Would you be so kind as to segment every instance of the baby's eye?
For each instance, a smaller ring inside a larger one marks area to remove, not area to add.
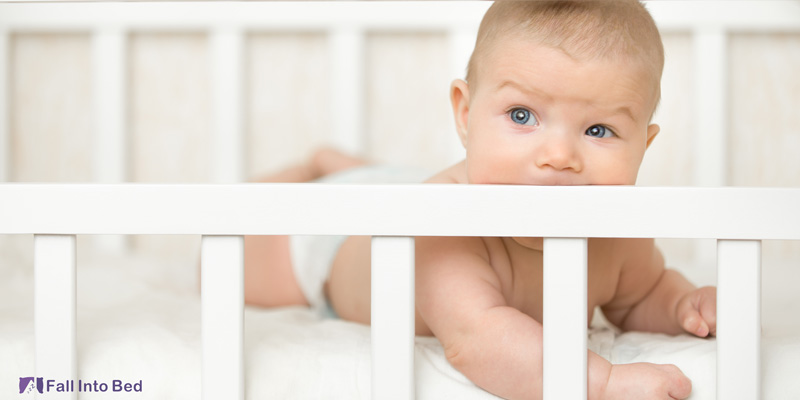
[[[605,138],[614,136],[614,133],[608,128],[602,125],[593,125],[586,130],[586,135],[597,138]]]
[[[509,112],[509,116],[512,121],[518,124],[532,126],[539,124],[535,116],[529,110],[522,108],[514,108]]]

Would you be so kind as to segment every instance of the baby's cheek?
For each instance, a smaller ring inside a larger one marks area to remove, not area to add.
[[[483,166],[482,168],[473,170],[467,174],[469,183],[474,184],[513,184],[524,183],[525,181],[518,172],[519,168],[517,169],[504,167],[498,163],[493,163],[495,164]]]
[[[484,159],[476,158],[477,159],[468,160],[467,165],[467,175],[468,183],[473,184],[487,184],[494,183],[494,181],[502,173],[496,165]]]
[[[632,168],[627,165],[619,165],[609,166],[605,169],[595,170],[596,171],[601,171],[593,181],[595,184],[610,185],[633,185],[636,183],[638,172],[638,168]]]
[[[605,176],[597,178],[588,178],[592,185],[606,185],[610,186],[629,185],[634,185],[636,181],[636,176],[632,176],[625,174],[623,175]]]
[[[486,176],[483,174],[478,174],[472,173],[474,174],[468,174],[468,183],[471,184],[490,184],[492,183],[490,179]]]

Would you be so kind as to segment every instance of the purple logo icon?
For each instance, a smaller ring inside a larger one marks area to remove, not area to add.
[[[34,385],[34,377],[19,377],[19,394],[26,393],[31,393],[33,389]],[[43,393],[43,378],[39,377],[40,378],[36,378],[35,385],[36,389],[40,394]]]

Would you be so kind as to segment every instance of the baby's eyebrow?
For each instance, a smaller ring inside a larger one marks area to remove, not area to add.
[[[528,87],[517,82],[512,80],[507,79],[502,81],[497,85],[496,89],[499,91],[507,87],[512,88],[518,91],[523,93],[530,94],[543,98],[547,101],[553,101],[553,96],[545,92],[532,87]]]
[[[634,115],[633,112],[629,106],[621,106],[617,108],[613,111],[614,116],[615,115],[622,114],[628,117],[630,120],[635,121]]]
[[[505,88],[511,88],[527,95],[534,95],[547,101],[553,102],[553,96],[544,91],[542,91],[534,87],[527,86],[511,79],[505,79],[496,86],[496,90],[499,91]],[[609,114],[612,115],[617,115],[621,114],[632,121],[636,121],[632,108],[627,105],[622,105],[611,110]]]

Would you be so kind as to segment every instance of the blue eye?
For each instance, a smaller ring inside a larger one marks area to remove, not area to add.
[[[611,130],[604,126],[600,125],[593,125],[586,130],[586,135],[597,138],[604,138],[613,136],[615,134]]]
[[[509,116],[511,120],[515,123],[522,125],[534,126],[538,124],[536,118],[529,110],[522,108],[514,108],[509,112]]]

